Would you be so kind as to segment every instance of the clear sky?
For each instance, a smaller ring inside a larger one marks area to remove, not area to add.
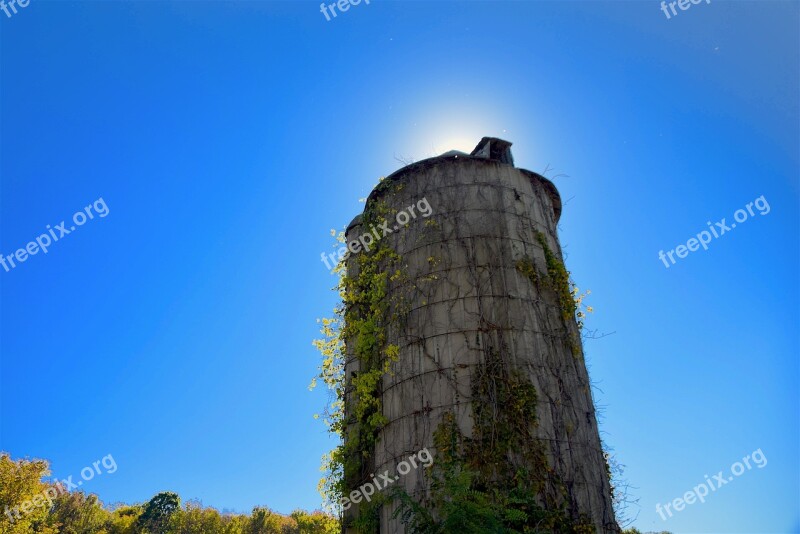
[[[2,376],[0,451],[50,459],[58,477],[70,476],[110,453],[119,468],[83,485],[106,502],[140,502],[167,488],[216,507],[245,511],[260,503],[284,512],[318,507],[319,459],[334,444],[314,416],[325,403],[325,392],[306,389],[319,361],[311,342],[317,333],[316,318],[328,315],[336,296],[319,253],[331,250],[330,229],[347,225],[378,178],[402,166],[397,159],[421,159],[452,149],[471,150],[484,134],[511,140],[517,165],[552,177],[566,202],[560,230],[569,270],[595,310],[587,327],[614,334],[585,345],[604,437],[624,465],[639,529],[687,532],[800,532],[800,423],[798,313],[800,118],[800,8],[797,2],[704,1],[667,19],[656,1],[572,2],[371,1],[326,21],[318,2],[118,1],[60,2],[33,0],[10,18],[0,12],[1,251],[6,257],[55,226],[101,197],[108,210],[8,271],[0,268]],[[759,448],[768,460],[664,521],[654,507],[671,501]],[[667,268],[659,257],[726,217],[763,195],[770,211],[753,216]]]

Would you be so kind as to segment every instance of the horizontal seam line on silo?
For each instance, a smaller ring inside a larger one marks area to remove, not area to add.
[[[451,404],[445,404],[437,406],[434,406],[402,415],[387,422],[383,429],[391,423],[411,416],[426,415],[430,413],[434,410],[439,410],[450,407],[463,405],[467,405],[471,406],[473,403],[473,397],[464,397],[464,401]],[[569,403],[556,403],[539,399],[536,404],[543,404],[560,407],[576,408],[576,405]],[[585,412],[584,408],[580,408],[576,412]],[[596,412],[593,408],[589,413]],[[555,441],[565,441],[563,440],[552,440]],[[570,442],[567,439],[566,442]]]
[[[478,333],[488,333],[487,329],[481,329],[472,328],[468,329],[461,329],[433,334],[423,337],[418,335],[414,336],[407,334],[403,336],[397,336],[408,338],[413,337],[415,338],[399,348],[403,350],[418,344],[422,341],[426,341],[445,336]],[[493,329],[490,331],[514,331],[522,333],[526,333],[540,334],[555,340],[559,340],[563,339],[563,335],[553,334],[549,332],[530,329],[531,328],[514,328],[510,327],[501,329]],[[344,360],[344,364],[352,363],[360,360],[358,356],[347,356]],[[485,347],[467,347],[468,350],[483,350]]]
[[[443,373],[450,370],[459,369],[467,369],[485,365],[479,361],[474,363],[469,363],[459,364],[455,367],[451,366],[434,369],[418,372],[414,375],[392,383],[384,390],[384,394],[396,386],[418,377],[433,373]],[[537,365],[532,368],[553,371],[564,369],[570,370],[572,367],[562,368],[556,368],[546,365]],[[526,368],[530,367],[530,362],[527,360],[515,360],[526,364],[518,367],[522,368]],[[578,375],[569,375],[573,377]],[[563,373],[555,373],[558,374],[565,374]]]
[[[444,300],[428,301],[415,308],[410,308],[409,313],[438,304],[444,304],[455,301],[461,301],[469,299],[485,299],[483,298],[503,300],[501,299],[516,300],[533,304],[540,303],[550,308],[560,309],[560,305],[551,303],[541,299],[531,299],[526,297],[507,294],[483,294],[479,295],[467,295],[445,299]],[[465,309],[465,313],[478,313],[477,311],[473,312],[467,311]]]
[[[418,344],[422,341],[426,341],[440,337],[445,336],[476,333],[489,333],[486,329],[469,328],[471,329],[461,329],[433,334],[423,337],[418,335],[414,336],[407,334],[403,336],[397,336],[408,338],[412,337],[416,338],[400,347],[403,350]],[[541,334],[555,340],[563,339],[563,335],[553,334],[549,332],[530,329],[530,328],[509,327],[507,328],[495,328],[490,331],[516,331],[522,333],[526,332],[536,334]],[[358,356],[347,356],[344,361],[346,363],[352,363],[360,360]],[[484,347],[479,347],[468,347],[469,350],[483,350]]]
[[[606,452],[601,448],[596,447],[587,442],[584,442],[568,440],[551,438],[534,436],[534,439],[551,442],[552,443],[565,443],[575,447],[597,452],[604,453]],[[384,428],[390,423],[401,419],[408,416],[403,416],[394,420],[387,424]],[[452,405],[443,405],[442,407],[456,406],[459,404],[454,404]],[[398,456],[393,459],[399,458],[401,456]]]

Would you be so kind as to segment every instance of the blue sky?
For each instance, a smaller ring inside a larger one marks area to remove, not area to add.
[[[554,177],[565,203],[560,230],[568,267],[595,310],[587,327],[614,334],[585,345],[605,439],[626,469],[638,529],[676,532],[800,532],[800,379],[798,329],[800,114],[800,8],[796,2],[703,2],[667,20],[656,2],[460,2],[371,0],[327,22],[315,2],[32,2],[10,18],[0,12],[0,252],[7,256],[101,197],[109,210],[9,271],[1,270],[0,451],[50,459],[58,477],[70,476],[110,453],[119,468],[84,485],[107,502],[141,502],[166,488],[216,507],[245,511],[259,503],[281,511],[317,508],[320,457],[333,443],[314,416],[325,403],[325,392],[306,389],[319,361],[311,342],[335,301],[334,282],[319,258],[332,245],[329,230],[347,225],[378,178],[402,166],[396,158],[422,159],[454,148],[469,151],[484,134],[511,140],[517,165]],[[664,521],[654,510],[760,448],[768,461]],[[657,252],[672,249],[763,195],[770,207],[666,269]]]

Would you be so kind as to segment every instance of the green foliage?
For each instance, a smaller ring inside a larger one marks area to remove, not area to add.
[[[256,507],[253,510],[250,518],[244,530],[244,534],[290,533],[296,531],[296,522],[292,517],[280,515],[267,508],[261,507]]]
[[[331,516],[318,511],[310,513],[301,510],[297,510],[290,514],[297,526],[297,534],[339,534],[340,530],[340,522]]]
[[[487,348],[485,362],[475,370],[472,387],[473,430],[471,438],[462,435],[452,413],[447,413],[433,435],[438,459],[431,471],[431,494],[426,503],[416,502],[400,489],[393,494],[400,501],[395,516],[403,520],[411,534],[470,533],[497,532],[509,533],[554,533],[573,534],[594,533],[594,526],[583,518],[572,518],[566,510],[567,492],[548,464],[543,443],[533,433],[537,423],[537,393],[533,385],[519,372],[511,370],[495,350]]]
[[[452,462],[440,473],[433,486],[433,494],[430,505],[426,507],[410,498],[403,490],[397,490],[394,495],[399,501],[399,506],[394,515],[405,523],[410,534],[503,532],[501,515],[490,499],[486,492],[472,489],[477,475]]]
[[[0,534],[26,534],[30,532],[38,532],[43,534],[56,533],[54,529],[46,524],[47,516],[47,509],[44,505],[43,493],[53,485],[42,482],[42,478],[50,474],[48,461],[40,460],[12,460],[8,454],[0,452],[0,515]]]
[[[106,526],[108,534],[137,534],[136,523],[142,511],[142,506],[122,506],[111,512]]]
[[[524,459],[521,464],[527,466],[535,466],[535,473],[528,473],[536,479],[529,478],[538,490],[549,469],[542,444],[532,433],[538,423],[536,411],[537,393],[534,387],[522,374],[515,370],[509,371],[498,353],[488,348],[485,363],[476,368],[472,387],[472,406],[474,423],[473,436],[468,442],[467,458],[469,468],[479,471],[482,480],[487,482],[500,479],[512,481],[516,475],[516,468],[510,457],[512,453]]]
[[[593,312],[592,306],[583,306],[583,301],[591,292],[587,290],[584,294],[580,294],[579,288],[575,286],[570,277],[570,273],[565,269],[564,265],[554,254],[547,243],[545,235],[541,232],[537,232],[537,240],[542,247],[546,258],[547,272],[544,278],[540,275],[531,259],[526,256],[518,260],[515,265],[517,270],[538,288],[542,286],[553,290],[557,293],[562,314],[562,318],[567,322],[573,315],[577,322],[579,329],[583,328],[586,314]]]
[[[68,534],[83,534],[104,531],[108,520],[108,512],[102,506],[96,495],[87,495],[82,492],[71,492],[60,495],[55,498],[47,520],[48,524],[56,528],[59,533]]]
[[[334,395],[326,410],[325,418],[329,431],[341,439],[342,443],[322,459],[325,474],[318,487],[330,509],[335,509],[348,490],[368,475],[367,467],[373,454],[378,434],[387,422],[382,410],[382,389],[383,377],[391,372],[391,366],[399,357],[399,346],[387,343],[387,327],[401,324],[408,312],[408,307],[400,294],[389,294],[389,283],[402,283],[406,278],[400,257],[384,240],[376,240],[369,249],[363,251],[351,261],[356,263],[355,274],[348,274],[344,258],[334,271],[339,275],[338,291],[343,303],[336,308],[334,318],[323,319],[321,332],[324,337],[314,341],[314,346],[321,352],[323,359],[318,376]],[[369,202],[363,216],[362,228],[377,228],[394,214],[384,201]],[[350,352],[358,359],[358,371],[346,378],[344,370],[345,341]],[[341,232],[336,239],[343,244],[346,238]]]
[[[177,534],[225,532],[225,522],[220,514],[216,509],[208,507],[204,508],[199,503],[191,502],[187,502],[182,511],[175,511],[170,517],[169,531]],[[234,532],[241,532],[241,529]]]
[[[545,234],[537,231],[536,238],[543,250],[547,267],[547,271],[544,276],[540,275],[531,259],[526,256],[516,262],[516,269],[538,288],[543,287],[554,291],[557,297],[561,314],[565,324],[574,319],[580,331],[583,327],[586,314],[593,312],[592,306],[583,306],[583,301],[590,291],[581,294],[579,288],[575,286],[563,263],[549,247]],[[574,356],[579,358],[582,353],[580,341],[577,335],[568,332],[567,342]]]
[[[178,495],[172,492],[161,492],[155,496],[145,504],[143,511],[137,521],[137,526],[145,533],[151,533],[156,534],[167,530],[167,527],[173,514],[180,509],[180,499]]]
[[[382,506],[391,500],[385,493],[376,493],[370,502],[364,502],[360,504],[358,516],[353,519],[351,524],[346,525],[352,527],[358,534],[374,534],[378,532],[380,524],[379,519],[379,514]]]
[[[537,271],[533,262],[528,256],[522,258],[516,262],[516,269],[527,278],[536,286],[539,287],[539,276]]]
[[[178,495],[171,492],[159,493],[144,505],[122,506],[112,511],[105,508],[95,495],[87,495],[81,491],[69,492],[62,490],[61,494],[54,496],[51,506],[42,499],[43,505],[31,508],[12,522],[7,514],[0,515],[0,534],[340,534],[340,523],[336,518],[319,511],[309,513],[298,509],[288,516],[282,515],[263,507],[255,507],[250,515],[222,515],[216,509],[188,501],[181,509]],[[0,453],[0,511],[12,509],[54,487],[40,480],[49,474],[47,461],[12,460],[6,453]]]
[[[572,293],[570,289],[569,271],[564,267],[564,263],[552,251],[547,243],[547,239],[542,232],[536,232],[536,239],[542,247],[544,251],[544,257],[547,264],[547,276],[544,281],[545,286],[555,291],[558,296],[558,301],[561,308],[561,315],[566,322],[575,316],[575,302],[572,297]]]
[[[545,280],[545,286],[555,291],[558,297],[563,319],[566,321],[570,320],[575,316],[576,310],[576,305],[570,287],[570,274],[566,269],[563,263],[552,251],[547,243],[546,236],[541,232],[536,233],[537,240],[543,248],[547,267],[547,276]]]

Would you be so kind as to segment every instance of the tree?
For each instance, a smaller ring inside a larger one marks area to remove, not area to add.
[[[149,502],[144,505],[144,509],[141,515],[137,521],[137,526],[147,533],[160,534],[164,533],[168,528],[172,515],[180,509],[180,499],[178,495],[172,492],[161,492],[152,498]]]
[[[0,452],[0,534],[26,534],[30,532],[36,532],[40,534],[55,534],[55,530],[45,524],[49,508],[46,495],[55,495],[55,486],[42,482],[42,478],[50,474],[48,461],[40,460],[30,460],[24,459],[12,460],[9,454]]]
[[[224,522],[222,517],[216,509],[210,507],[204,508],[198,502],[188,502],[184,505],[184,509],[173,514],[169,531],[174,534],[216,534],[224,531]]]
[[[59,534],[91,534],[105,532],[105,527],[111,517],[111,513],[104,509],[96,495],[87,495],[80,491],[68,493],[63,493],[55,498],[46,523],[58,529]]]
[[[297,525],[294,520],[290,517],[283,516],[274,512],[268,508],[258,506],[254,508],[245,530],[245,534],[293,534],[296,530]]]
[[[297,527],[297,534],[337,534],[341,531],[339,521],[335,518],[320,511],[309,513],[302,510],[296,510],[289,515],[295,520]]]
[[[142,513],[142,506],[123,506],[111,512],[109,520],[106,528],[109,534],[136,534],[138,521],[139,518]]]
[[[61,486],[50,484],[41,479],[49,475],[48,462],[40,460],[12,460],[8,454],[0,453],[0,534],[271,534],[340,534],[339,522],[336,518],[318,511],[311,513],[297,510],[287,517],[265,507],[255,506],[251,515],[222,513],[211,507],[203,507],[201,503],[189,501],[182,509],[179,496],[172,492],[160,492],[144,505],[105,508],[96,495],[87,495],[81,491],[69,492]]]

